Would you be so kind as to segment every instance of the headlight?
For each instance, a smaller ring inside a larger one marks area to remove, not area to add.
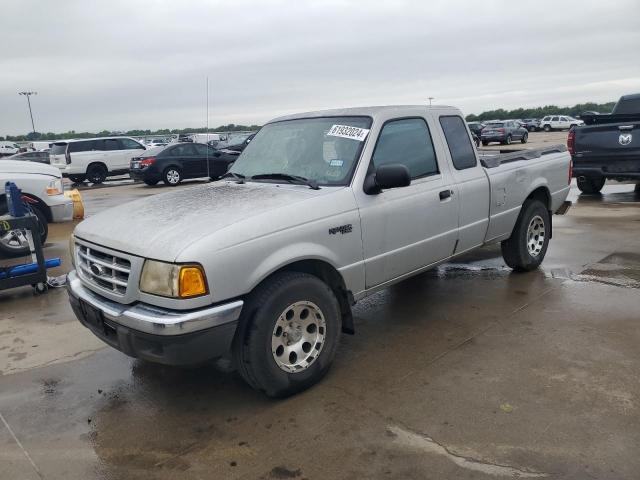
[[[205,275],[203,269],[198,265],[180,265],[161,262],[150,260],[146,260],[144,264],[140,281],[140,291],[147,293],[162,296],[176,298],[188,298],[206,294],[208,290]]]
[[[63,193],[63,186],[62,179],[58,179],[50,182],[46,189],[46,192],[48,196],[58,195]]]

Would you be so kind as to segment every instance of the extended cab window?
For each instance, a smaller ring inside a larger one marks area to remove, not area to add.
[[[408,168],[411,178],[414,179],[438,173],[438,168],[434,149],[428,127],[424,119],[416,118],[410,118],[391,121],[385,124],[379,136],[372,159],[372,165],[376,167],[387,164],[403,164]]]
[[[463,121],[461,117],[457,116],[442,116],[440,121],[448,146],[454,167],[459,170],[476,167],[476,155]]]

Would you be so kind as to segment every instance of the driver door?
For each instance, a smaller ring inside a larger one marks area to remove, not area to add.
[[[444,155],[436,155],[429,127],[424,117],[389,120],[383,126],[370,161],[370,171],[383,164],[404,164],[408,169],[412,178],[410,186],[385,190],[376,195],[368,195],[359,189],[356,193],[360,211],[365,265],[366,288],[369,289],[451,256],[454,250],[458,234],[458,201],[455,187]]]

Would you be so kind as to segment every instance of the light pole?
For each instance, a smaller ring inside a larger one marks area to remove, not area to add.
[[[32,126],[33,132],[35,135],[36,130],[35,129],[32,112],[30,102],[30,96],[33,95],[37,95],[37,92],[33,91],[22,91],[24,92],[19,92],[19,95],[23,95],[27,98],[30,115]]]
[[[429,102],[429,106],[432,106],[432,100],[436,98],[434,97],[428,97]]]

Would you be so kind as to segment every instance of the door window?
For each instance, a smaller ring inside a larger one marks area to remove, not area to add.
[[[200,156],[204,156],[211,155],[211,151],[208,151],[207,146],[203,144],[197,144],[193,145],[194,150],[195,148],[196,155]]]
[[[122,149],[120,141],[117,139],[105,139],[104,142],[104,150],[109,151],[115,151],[120,150]]]
[[[476,167],[476,155],[463,121],[461,117],[457,116],[442,116],[440,121],[448,146],[454,167],[459,170]]]
[[[551,121],[557,122],[558,120],[559,122],[559,117],[555,116],[553,117],[552,117]]]
[[[194,155],[194,152],[191,145],[187,144],[182,144],[175,147],[171,150],[171,155],[181,157],[186,156],[190,156]]]
[[[372,165],[376,167],[388,164],[403,164],[408,168],[411,178],[415,179],[439,173],[435,152],[429,130],[424,118],[410,118],[387,122],[383,127],[378,139],[372,159]]]

